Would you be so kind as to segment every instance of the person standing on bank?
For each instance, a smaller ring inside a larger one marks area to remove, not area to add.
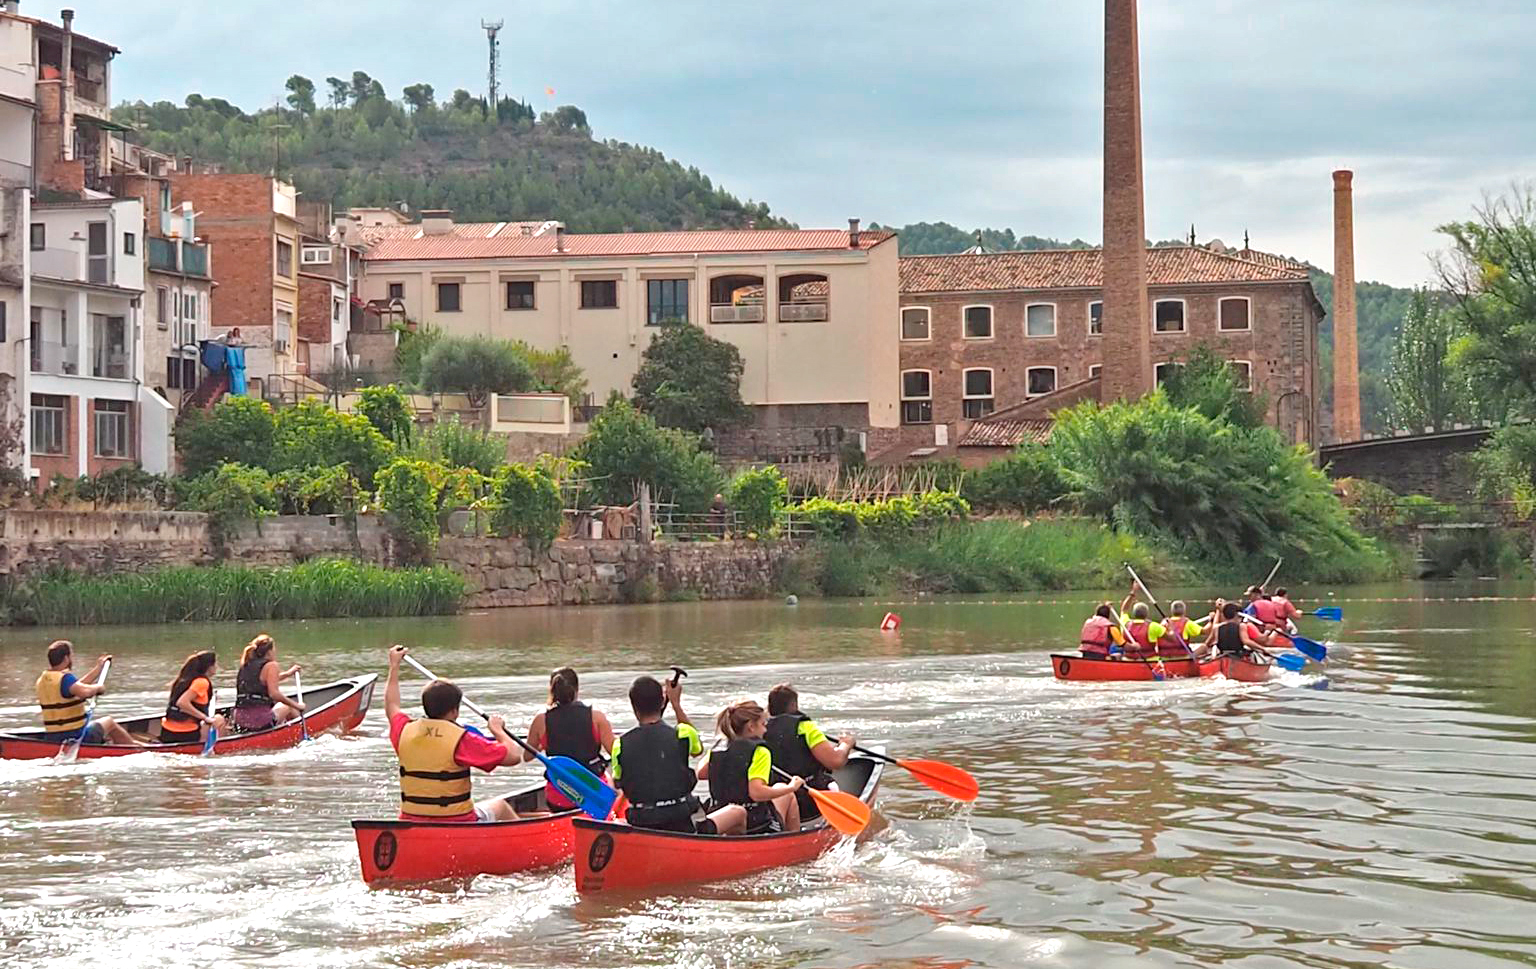
[[[773,764],[791,775],[803,778],[807,787],[823,790],[836,790],[831,772],[846,765],[855,744],[855,739],[851,734],[842,736],[834,745],[814,721],[799,710],[798,693],[792,685],[785,683],[772,688],[768,695],[767,713],[769,717],[763,739],[771,753]],[[804,788],[795,790],[801,822],[820,817],[819,806]]]
[[[36,682],[36,691],[48,739],[57,740],[62,744],[78,739],[85,745],[119,744],[137,746],[141,744],[110,717],[88,718],[86,701],[103,694],[106,688],[99,681],[106,663],[112,658],[110,654],[99,657],[95,665],[82,679],[73,673],[73,646],[68,640],[58,640],[49,645],[46,656],[49,668],[40,675]]]
[[[243,652],[241,665],[237,673],[235,706],[233,716],[235,729],[246,732],[263,730],[285,723],[305,710],[304,704],[283,694],[280,687],[281,680],[290,679],[303,668],[295,663],[287,671],[281,671],[275,656],[275,642],[270,635],[263,633],[252,639]]]
[[[576,671],[569,667],[563,667],[551,673],[549,687],[549,708],[536,715],[529,727],[527,738],[529,746],[553,756],[566,756],[582,764],[606,782],[610,755],[614,745],[614,733],[608,717],[578,699],[579,681]],[[546,785],[546,801],[551,811],[569,810],[576,807],[550,783]],[[523,753],[524,760],[533,760],[532,754]]]

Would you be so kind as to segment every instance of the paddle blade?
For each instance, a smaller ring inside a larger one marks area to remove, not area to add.
[[[595,820],[606,820],[611,815],[618,793],[582,764],[571,758],[562,756],[548,757],[541,756],[540,760],[546,767],[546,779],[570,801]]]
[[[1300,636],[1290,637],[1293,647],[1310,658],[1320,663],[1326,661],[1327,655],[1327,648],[1322,644]]]
[[[1274,658],[1277,665],[1286,670],[1294,672],[1300,672],[1305,666],[1307,661],[1305,656],[1297,653],[1280,654]]]
[[[1332,621],[1341,621],[1343,617],[1341,607],[1323,607],[1312,612],[1311,615],[1321,619]]]
[[[617,821],[624,820],[629,804],[627,796],[620,792],[617,797],[614,804],[610,816],[606,819]]]
[[[52,761],[56,764],[73,764],[77,759],[83,737],[83,736],[64,742]]]
[[[807,791],[816,802],[824,819],[839,832],[850,837],[859,835],[868,825],[872,814],[870,807],[857,797],[847,792],[839,791],[823,791],[807,787]]]
[[[210,725],[207,736],[199,756],[210,756],[214,750],[218,737],[217,729]]]
[[[934,790],[954,799],[967,802],[975,800],[979,793],[979,784],[969,772],[948,763],[928,760],[897,760],[897,764],[909,772],[919,781]]]

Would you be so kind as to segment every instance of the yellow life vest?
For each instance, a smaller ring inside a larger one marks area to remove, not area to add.
[[[454,752],[466,728],[450,721],[431,719],[417,719],[408,724],[401,733],[398,748],[402,811],[408,814],[431,817],[449,817],[466,814],[475,810],[471,794],[470,769],[455,762]]]
[[[79,730],[86,722],[85,700],[79,697],[63,698],[61,683],[67,671],[49,670],[42,673],[36,682],[36,689],[46,731],[51,734]]]

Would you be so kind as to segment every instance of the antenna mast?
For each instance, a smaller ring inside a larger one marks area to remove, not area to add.
[[[499,52],[498,32],[504,25],[504,21],[500,20],[494,22],[482,20],[482,28],[487,32],[489,49],[488,80],[488,117],[499,118],[498,96]]]

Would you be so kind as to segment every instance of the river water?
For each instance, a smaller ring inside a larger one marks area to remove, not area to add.
[[[570,870],[476,881],[461,891],[368,891],[361,882],[348,819],[394,815],[395,767],[384,730],[382,696],[359,731],[285,752],[200,759],[155,755],[78,763],[0,762],[0,956],[5,967],[313,966],[466,967],[1048,967],[1193,966],[1484,967],[1536,964],[1536,591],[1529,583],[1338,590],[1346,615],[1329,665],[1255,685],[1206,680],[1124,686],[1054,682],[1046,654],[1075,639],[1087,596],[1051,601],[715,603],[485,613],[440,620],[276,623],[281,659],[303,661],[308,683],[384,668],[383,648],[399,640],[477,699],[523,724],[540,708],[547,670],[569,661],[583,672],[583,694],[625,730],[633,722],[621,696],[635,674],[688,666],[685,703],[701,726],[726,702],[790,679],[821,724],[906,754],[952,760],[976,774],[984,794],[970,807],[946,801],[894,770],[881,792],[881,831],[807,866],[639,899],[578,898]],[[116,653],[105,715],[158,709],[180,656],[210,646],[232,659],[254,625],[0,631],[0,729],[34,724],[32,685],[50,636],[67,631],[84,655]],[[477,778],[478,794],[521,786],[531,770]],[[888,607],[906,620],[896,636],[875,631]],[[1502,596],[1502,601],[1363,601],[1468,596]]]

